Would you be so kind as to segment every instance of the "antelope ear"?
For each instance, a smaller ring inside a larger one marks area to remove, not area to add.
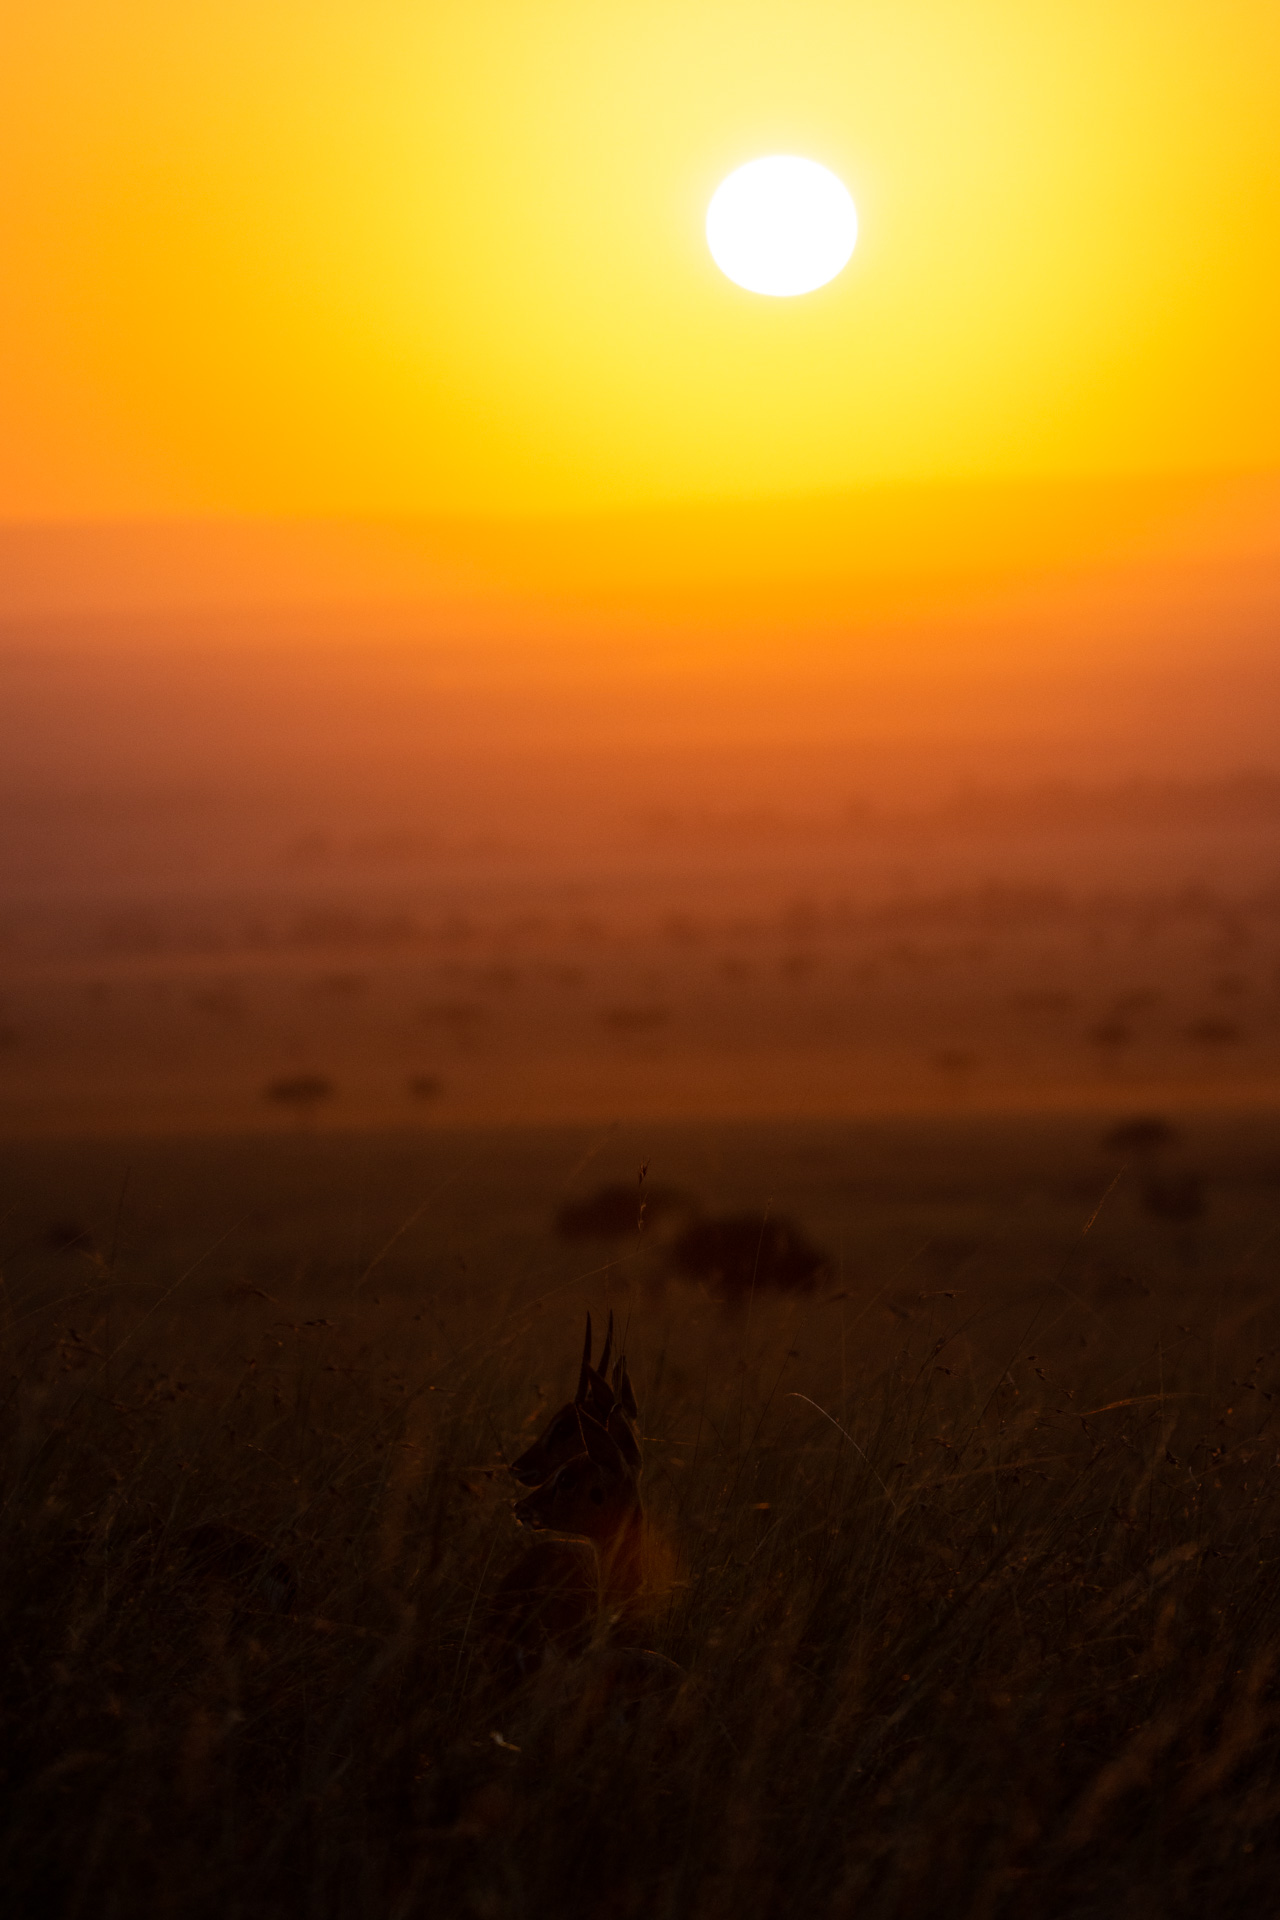
[[[613,1391],[618,1404],[629,1420],[638,1419],[638,1406],[624,1357],[620,1356],[613,1373]]]
[[[634,1473],[639,1473],[642,1462],[642,1454],[637,1434],[619,1406],[610,1417],[607,1431],[626,1463]]]
[[[584,1402],[589,1391],[591,1375],[592,1325],[589,1310],[586,1317],[585,1340],[580,1372],[580,1376],[574,1404],[580,1404]]]
[[[601,1354],[597,1370],[602,1379],[608,1379],[609,1363],[613,1340],[614,1314],[610,1308],[608,1319],[606,1338]]]
[[[587,1370],[589,1383],[584,1406],[587,1413],[602,1425],[606,1424],[615,1406],[615,1397],[606,1379],[594,1367]]]

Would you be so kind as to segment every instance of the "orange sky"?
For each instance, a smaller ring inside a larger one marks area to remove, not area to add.
[[[800,680],[814,670],[856,680],[870,671],[1030,674],[1189,666],[1208,673],[1273,660],[1280,609],[1280,476],[895,485],[781,502],[704,504],[571,516],[95,522],[0,524],[0,634],[75,633],[110,646],[119,631],[179,634],[188,614],[218,612],[222,646],[400,643],[465,658],[483,675],[533,664],[556,677],[673,669]]]
[[[1280,463],[1280,10],[1265,0],[798,0],[785,7],[753,0],[437,0],[185,0],[50,0],[7,11],[1,67],[0,513],[9,519],[213,515],[519,515],[823,494],[882,482],[1274,470]],[[716,181],[747,157],[778,149],[808,153],[840,172],[858,200],[862,236],[851,267],[829,287],[797,301],[765,301],[725,282],[706,254],[701,218]]]
[[[358,926],[387,879],[378,848],[412,848],[423,899],[481,899],[494,926],[547,899],[659,922],[671,899],[744,903],[748,920],[794,899],[1061,880],[1088,898],[1110,887],[1275,888],[1271,785],[1280,768],[1280,5],[1270,0],[31,0],[0,9],[0,868],[8,940],[95,969],[115,911],[164,895],[218,977],[234,963],[199,896],[345,898]],[[716,184],[751,157],[790,151],[833,168],[857,201],[860,242],[846,271],[810,296],[767,300],[729,283],[710,260],[702,223]],[[12,997],[27,1116],[46,1111],[62,1057],[64,1112],[86,1125],[83,1036],[100,1016],[68,972],[63,1042],[53,1037],[49,960]],[[196,1097],[200,1011],[157,1041],[156,1000],[100,1059],[105,1112],[140,1060],[163,1058],[148,1125],[185,1074]],[[462,1092],[447,1117],[550,1110],[558,1015],[519,1012],[543,1065],[504,1055],[505,1091]],[[876,840],[878,816],[945,818],[950,794],[999,788],[992,835],[920,869],[911,829]],[[774,1103],[747,1014],[725,1004],[734,1101]],[[837,1073],[846,1102],[866,1059],[817,1060],[812,1025],[791,1081],[798,1111]],[[684,1071],[681,1029],[666,1100],[725,1111],[725,1085]],[[419,1016],[383,1043],[399,1101],[410,1059],[434,1071]],[[592,1112],[627,1103],[594,1006]],[[1174,801],[1145,840],[1115,827],[1142,782]],[[1096,788],[1092,828],[1059,836],[1062,791]],[[1088,969],[1128,969],[1089,922]],[[307,1046],[293,995],[272,1046]],[[1245,796],[1241,823],[1213,828],[1218,791]],[[372,1072],[368,1029],[349,1057],[354,1085]],[[958,976],[938,975],[943,1025]]]
[[[518,738],[770,737],[1022,738],[1107,741],[1108,765],[1250,764],[1268,756],[1280,580],[1280,12],[1271,0],[794,0],[785,7],[753,0],[274,0],[51,0],[6,15],[0,69],[0,639],[62,634],[118,654],[144,721],[148,680],[136,650],[341,645],[360,653],[389,641],[506,703],[475,708],[475,725]],[[706,200],[726,171],[769,150],[807,153],[838,171],[858,201],[861,238],[848,270],[814,295],[782,302],[745,293],[718,274],[702,237]],[[56,701],[35,754],[58,759]]]

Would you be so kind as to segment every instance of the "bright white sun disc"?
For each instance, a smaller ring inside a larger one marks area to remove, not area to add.
[[[750,292],[782,297],[807,293],[831,281],[846,265],[855,247],[859,223],[853,200],[840,180],[822,165],[799,156],[762,156],[738,168],[723,181],[711,199],[706,216],[706,237],[714,261],[729,279]]]

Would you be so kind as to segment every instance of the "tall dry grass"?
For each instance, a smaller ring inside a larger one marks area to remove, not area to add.
[[[1275,1413],[1280,1375],[1265,1292],[1236,1312],[1197,1270],[1172,1264],[1161,1289],[1094,1296],[1066,1270],[1038,1298],[922,1295],[887,1312],[876,1284],[730,1314],[682,1287],[626,1295],[625,1268],[539,1302],[493,1277],[464,1296],[343,1290],[272,1298],[248,1285],[134,1284],[106,1258],[60,1251],[5,1290],[3,1436],[3,1819],[0,1875],[10,1912],[103,1916],[624,1916],[1217,1914],[1270,1911],[1280,1835],[1280,1500]],[[643,1640],[674,1665],[618,1688],[601,1664],[550,1668],[522,1692],[503,1692],[485,1652],[485,1599],[520,1548],[501,1467],[572,1384],[582,1299],[624,1310],[642,1411],[648,1507],[667,1571]],[[261,1542],[238,1558],[217,1548],[219,1526]]]

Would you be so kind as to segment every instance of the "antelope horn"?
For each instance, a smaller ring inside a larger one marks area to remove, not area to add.
[[[585,1342],[577,1391],[574,1404],[581,1404],[585,1399],[589,1390],[591,1367],[592,1331],[591,1316],[588,1310],[586,1318]]]
[[[610,1308],[606,1337],[598,1365],[597,1370],[601,1377],[607,1381],[610,1356],[612,1348],[614,1316]]]

